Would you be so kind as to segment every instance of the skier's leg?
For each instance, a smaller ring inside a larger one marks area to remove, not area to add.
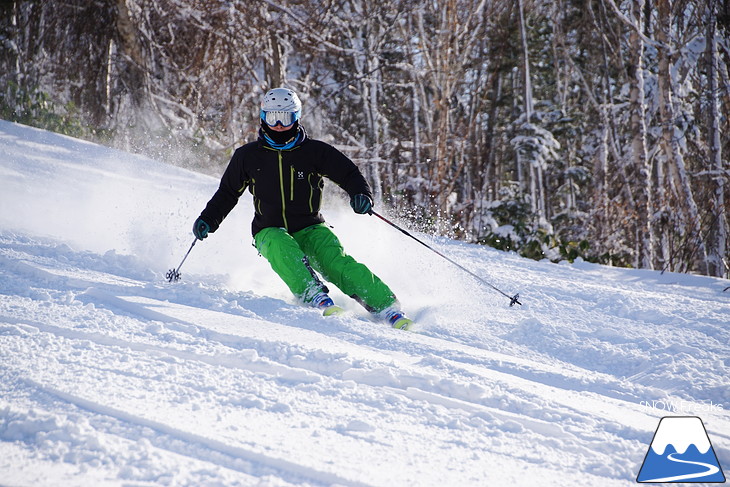
[[[317,294],[321,292],[328,292],[309,264],[308,260],[299,245],[284,228],[270,227],[261,230],[254,237],[257,249],[269,262],[272,268],[281,278],[295,296],[307,303]]]
[[[339,240],[331,230],[324,224],[318,224],[306,228],[292,235],[306,255],[310,257],[310,261],[315,270],[321,273],[324,279],[332,283],[345,293],[355,299],[371,312],[377,313],[397,303],[395,296],[388,286],[365,266],[346,254]]]

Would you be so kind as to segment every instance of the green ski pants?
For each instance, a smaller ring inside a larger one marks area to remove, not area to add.
[[[316,224],[290,234],[284,228],[268,227],[261,230],[254,237],[257,250],[268,260],[273,270],[282,278],[293,294],[303,301],[308,303],[317,293],[327,289],[314,271],[319,272],[324,279],[338,287],[342,292],[358,301],[369,311],[377,313],[394,304],[396,299],[389,287],[365,266],[346,254],[339,240],[333,232],[324,224]]]

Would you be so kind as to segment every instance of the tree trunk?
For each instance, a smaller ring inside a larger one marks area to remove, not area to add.
[[[277,37],[277,33],[273,30],[269,32],[267,47],[270,55],[265,57],[265,77],[268,84],[266,88],[267,90],[283,86],[286,74],[282,58],[282,52],[280,44]]]
[[[645,98],[643,64],[644,42],[640,34],[642,27],[642,16],[644,0],[633,0],[632,7],[633,19],[635,24],[631,30],[629,41],[631,52],[634,56],[631,60],[630,75],[630,101],[631,113],[630,128],[632,136],[631,151],[631,160],[634,172],[634,186],[636,207],[635,252],[635,266],[642,268],[653,269],[654,255],[652,228],[652,197],[651,170],[648,160],[646,145],[647,130],[645,120]]]
[[[709,136],[710,166],[712,170],[712,185],[714,189],[712,196],[711,207],[712,222],[710,230],[708,264],[708,273],[713,276],[726,277],[730,276],[730,263],[728,263],[728,216],[725,201],[725,184],[727,180],[727,169],[722,158],[722,146],[720,140],[720,117],[718,105],[718,56],[716,26],[717,19],[716,14],[717,0],[708,0],[708,6],[706,68],[708,81],[707,102],[710,108],[708,128]]]
[[[121,74],[125,79],[127,89],[136,108],[140,108],[144,106],[148,98],[147,73],[147,64],[143,49],[138,37],[134,21],[128,5],[128,0],[117,0],[117,15],[116,26],[120,41],[120,49],[122,53],[129,61],[127,71]],[[135,0],[131,0],[133,5]]]
[[[690,246],[696,244],[703,273],[707,273],[707,255],[701,228],[699,212],[694,196],[684,160],[682,148],[675,133],[675,114],[673,104],[673,91],[670,67],[671,63],[670,54],[674,42],[671,36],[671,0],[657,0],[658,16],[657,38],[661,44],[658,50],[659,62],[658,85],[662,132],[662,146],[670,176],[672,180],[668,186],[676,191],[677,200],[680,207],[683,232],[695,237],[687,242]],[[667,204],[661,200],[664,195],[664,181],[658,181],[660,204]],[[693,262],[687,262],[688,269],[693,267]]]

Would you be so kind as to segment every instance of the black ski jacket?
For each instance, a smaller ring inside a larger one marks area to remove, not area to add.
[[[325,176],[336,183],[350,195],[365,194],[372,198],[370,187],[357,167],[351,160],[334,147],[324,142],[308,138],[302,127],[302,140],[295,147],[285,150],[273,149],[260,135],[258,141],[249,143],[237,149],[223,175],[218,189],[199,216],[210,226],[210,232],[214,232],[237,203],[239,198],[247,188],[253,194],[255,213],[252,225],[253,236],[265,227],[281,227],[292,233],[314,224],[325,222],[319,212]]]

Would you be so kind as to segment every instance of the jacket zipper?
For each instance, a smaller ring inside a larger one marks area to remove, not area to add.
[[[290,201],[294,201],[294,175],[295,171],[293,166],[290,166]]]
[[[285,213],[286,213],[286,202],[284,182],[283,163],[282,151],[277,151],[278,157],[279,170],[280,182],[280,187],[282,207],[282,217],[284,228],[288,230],[288,224]]]

